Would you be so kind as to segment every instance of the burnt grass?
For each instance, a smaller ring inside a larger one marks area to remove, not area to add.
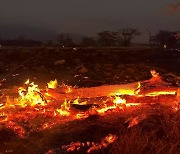
[[[41,87],[45,87],[47,82],[53,79],[57,79],[61,83],[78,87],[87,87],[98,86],[106,84],[119,84],[145,80],[151,78],[150,69],[155,69],[160,73],[165,81],[170,82],[175,86],[179,86],[180,67],[180,51],[175,51],[158,49],[114,48],[79,48],[76,50],[69,48],[64,49],[60,48],[0,48],[0,69],[1,89],[8,88],[15,86],[21,86],[28,78],[33,81]],[[68,153],[60,148],[65,145],[78,141],[83,142],[89,141],[96,142],[100,142],[102,138],[111,133],[118,136],[118,140],[107,148],[96,152],[97,153],[156,153],[180,153],[180,112],[175,113],[168,107],[150,107],[146,107],[124,111],[120,113],[110,113],[103,117],[99,116],[92,116],[86,119],[73,121],[62,125],[58,125],[49,130],[38,132],[33,132],[29,134],[28,138],[23,139],[19,137],[11,131],[0,126],[0,153],[45,153],[51,149],[56,153]],[[138,125],[128,128],[129,123],[127,119],[143,115],[145,114],[148,116],[144,120],[140,121]],[[85,153],[87,149],[86,147],[73,153]]]

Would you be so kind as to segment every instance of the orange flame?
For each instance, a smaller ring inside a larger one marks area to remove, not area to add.
[[[48,83],[47,84],[49,89],[56,89],[58,85],[58,83],[56,79],[54,81],[52,80]]]
[[[34,82],[30,83],[29,84],[29,80],[28,79],[25,83],[25,87],[20,87],[18,90],[19,96],[20,94],[19,102],[22,106],[31,105],[29,106],[42,105],[42,106],[46,105],[46,101],[44,97],[41,93],[40,88],[39,90],[38,85],[35,85]]]
[[[70,114],[70,101],[66,101],[66,99],[63,104],[62,103],[61,108],[56,110],[60,115],[65,116],[69,116]]]

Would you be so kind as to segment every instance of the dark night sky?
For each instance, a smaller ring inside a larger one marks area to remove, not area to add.
[[[10,27],[13,32],[12,27],[16,27],[16,29],[13,35],[14,35],[18,32],[22,34],[28,29],[30,31],[38,31],[38,29],[49,30],[49,33],[54,30],[54,33],[61,32],[66,32],[78,34],[86,34],[90,36],[95,36],[96,32],[107,30],[117,30],[122,27],[135,27],[142,31],[144,35],[138,40],[147,40],[147,35],[145,29],[148,29],[154,33],[161,29],[176,31],[176,30],[180,30],[180,18],[179,14],[168,14],[164,9],[167,4],[174,2],[178,2],[178,0],[112,0],[46,0],[0,0],[0,27],[5,28],[0,30],[0,35],[2,35],[1,33],[6,34],[6,26],[8,31]],[[7,33],[8,36],[11,36],[11,32]],[[17,30],[18,28],[22,30]]]

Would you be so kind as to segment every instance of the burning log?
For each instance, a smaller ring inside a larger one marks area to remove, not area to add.
[[[127,84],[115,85],[105,85],[97,87],[85,88],[72,89],[68,92],[64,94],[64,88],[62,92],[62,88],[56,89],[49,89],[48,92],[51,96],[57,100],[63,100],[67,99],[68,100],[72,100],[78,98],[82,98],[80,99],[86,98],[86,99],[90,98],[107,97],[111,96],[112,95],[117,95],[121,96],[125,95],[129,98],[135,98],[135,102],[139,101],[140,100],[138,97],[148,97],[152,96],[153,97],[161,95],[172,95],[176,96],[176,95],[180,96],[180,88],[171,86],[169,83],[164,82],[161,78],[157,72],[156,74],[155,70],[151,71],[152,77],[150,80],[139,82]]]
[[[52,97],[58,100],[63,100],[67,99],[72,100],[78,98],[92,98],[99,97],[110,96],[111,94],[115,94],[117,93],[121,95],[127,94],[132,95],[134,94],[134,90],[137,89],[138,85],[138,83],[132,83],[134,84],[118,85],[105,85],[97,87],[85,88],[72,89],[72,92],[71,92],[64,94],[60,91],[62,90],[54,89],[49,89],[48,92]]]

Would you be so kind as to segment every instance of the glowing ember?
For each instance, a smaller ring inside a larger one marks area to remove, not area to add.
[[[176,91],[169,91],[171,92],[165,91],[160,91],[158,92],[154,92],[146,94],[146,96],[153,96],[166,95],[176,95]]]
[[[112,101],[117,105],[121,104],[119,105],[123,104],[126,104],[126,100],[121,98],[122,97],[116,96],[115,95],[115,99]]]
[[[78,141],[79,142],[73,142],[69,145],[64,145],[63,144],[62,149],[67,151],[68,152],[78,151],[82,148],[86,147],[88,150],[85,152],[90,153],[100,150],[101,149],[107,148],[110,144],[111,144],[116,141],[117,137],[116,135],[109,134],[109,135],[102,139],[100,143],[90,142],[88,141],[85,143],[82,142],[82,143]]]
[[[86,101],[82,102],[79,102],[79,98],[75,99],[73,102],[73,104],[82,105],[86,105],[87,103]]]
[[[154,70],[152,70],[150,71],[152,76],[156,78],[159,77],[159,73],[158,73]]]

